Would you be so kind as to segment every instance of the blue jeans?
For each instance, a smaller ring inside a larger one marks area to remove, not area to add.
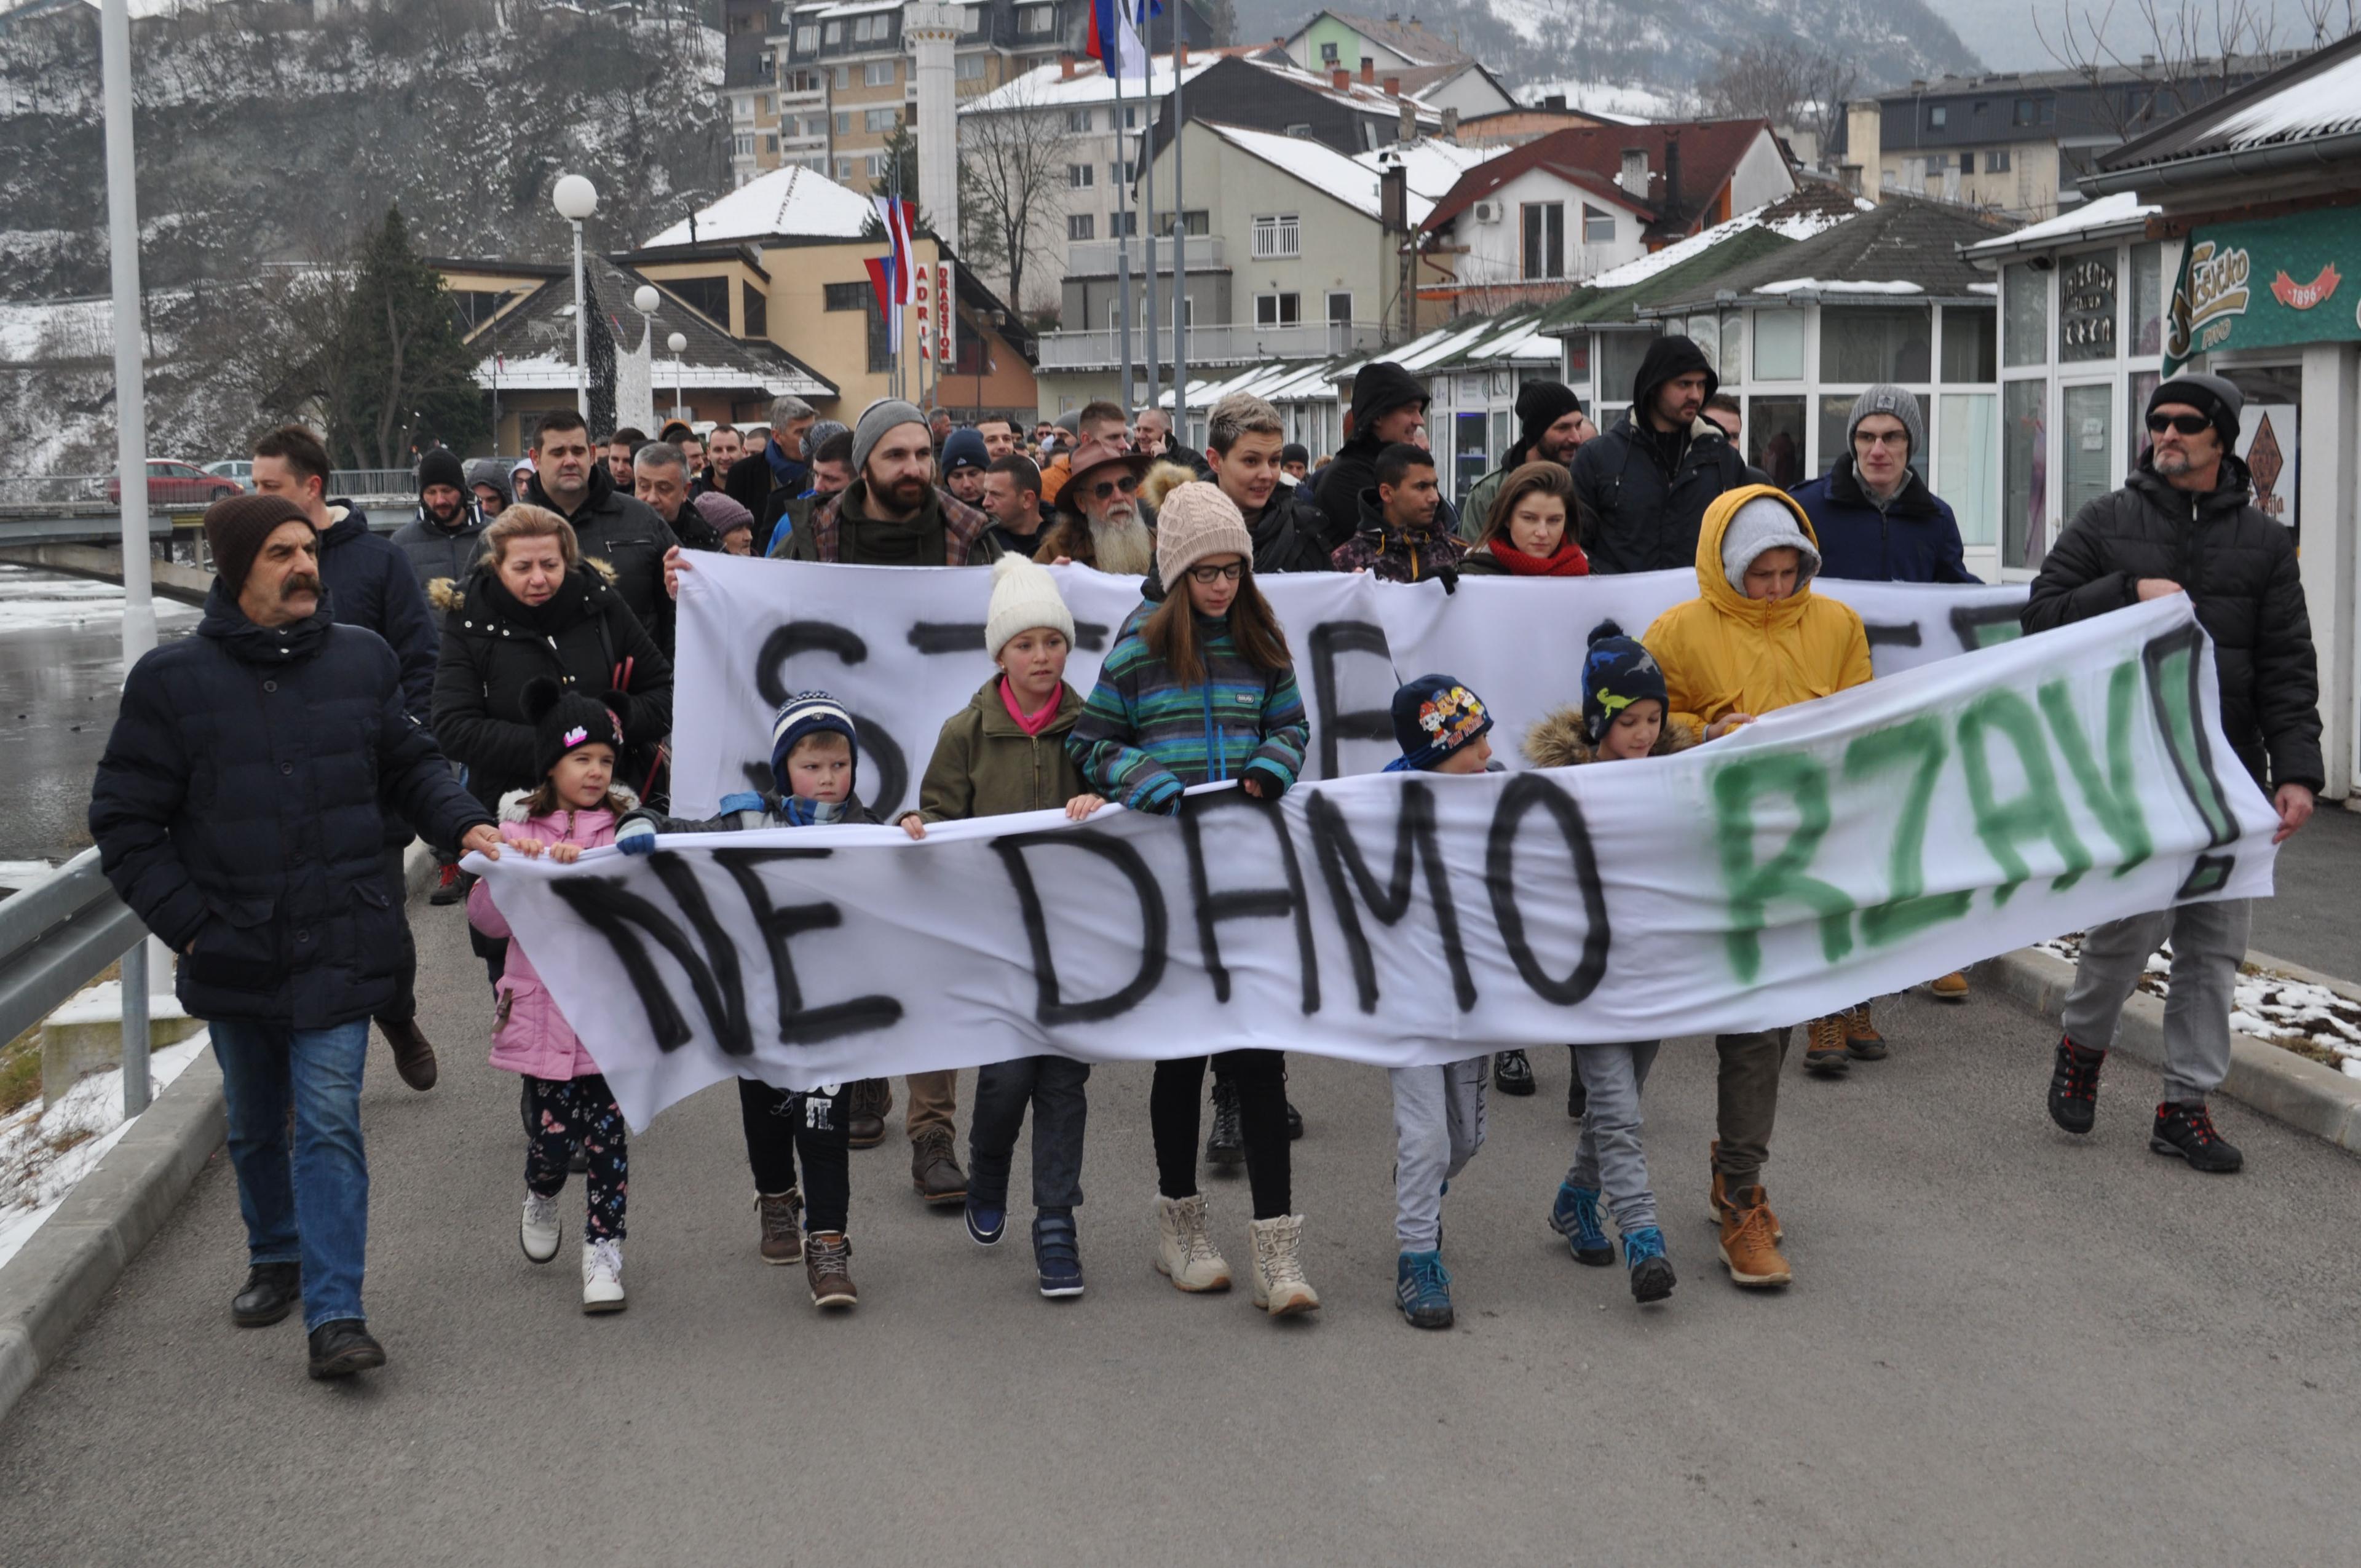
[[[306,1332],[332,1321],[362,1319],[361,1290],[365,1266],[368,1187],[359,1116],[359,1098],[368,1036],[367,1018],[325,1029],[295,1029],[286,1025],[234,1019],[209,1022],[211,1039],[224,1075],[228,1147],[236,1177],[251,1264],[300,1262]],[[291,1159],[288,1127],[291,1110],[293,1119]]]

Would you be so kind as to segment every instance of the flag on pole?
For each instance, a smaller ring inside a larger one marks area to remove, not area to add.
[[[899,354],[902,332],[902,313],[899,306],[904,285],[898,278],[894,256],[867,258],[866,265],[882,315],[889,324],[889,351]]]
[[[1093,0],[1087,28],[1086,52],[1098,60],[1110,78],[1146,82],[1148,74],[1149,56],[1143,36],[1148,16],[1163,12],[1162,0]]]

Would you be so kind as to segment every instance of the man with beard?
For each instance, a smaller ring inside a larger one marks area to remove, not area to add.
[[[669,443],[678,450],[684,462],[686,483],[691,498],[705,492],[706,448],[704,441],[691,429],[685,428],[675,440]],[[636,480],[636,459],[635,455],[635,484]]]
[[[614,485],[609,466],[595,458],[585,422],[574,410],[559,409],[544,415],[534,435],[535,475],[523,499],[564,516],[575,530],[580,554],[611,568],[618,594],[669,657],[674,630],[670,601],[664,593],[664,563],[666,551],[679,544],[675,534],[653,510]]]
[[[633,453],[649,439],[645,433],[634,427],[624,427],[608,437],[605,444],[605,460],[610,479],[619,491],[629,492],[632,480],[631,465]]]
[[[1596,575],[1693,568],[1705,510],[1717,497],[1747,482],[1745,465],[1719,425],[1701,417],[1704,406],[1719,389],[1718,377],[1700,348],[1686,336],[1666,335],[1653,342],[1636,376],[1631,405],[1611,430],[1581,445],[1572,465],[1576,492],[1595,521],[1593,535],[1581,541]]]
[[[475,460],[466,465],[465,472],[469,490],[478,509],[487,521],[495,519],[513,502],[512,476],[507,464],[496,457]]]
[[[462,580],[481,553],[479,539],[489,520],[480,508],[471,503],[460,461],[447,449],[439,448],[425,455],[418,469],[419,500],[413,520],[393,534],[390,543],[406,556],[423,591],[436,579]]]
[[[1059,502],[1065,484],[1072,472],[1071,460],[1081,446],[1095,440],[1119,450],[1129,447],[1128,423],[1122,406],[1102,400],[1086,403],[1081,410],[1060,415],[1056,426],[1060,433],[1056,454],[1042,463],[1044,501],[1053,505]]]
[[[1142,576],[1155,565],[1155,538],[1137,491],[1153,459],[1127,449],[1118,441],[1101,436],[1089,439],[1073,453],[1069,477],[1059,499],[1059,521],[1046,534],[1034,557],[1042,564],[1071,562],[1119,576]]]
[[[1546,460],[1570,467],[1577,449],[1598,434],[1578,397],[1568,386],[1554,381],[1533,381],[1520,389],[1515,407],[1521,433],[1499,466],[1479,478],[1466,496],[1458,524],[1458,536],[1472,545],[1484,536],[1492,506],[1508,474],[1529,461]]]
[[[302,426],[290,424],[265,434],[253,448],[252,481],[257,492],[291,501],[316,532],[316,571],[325,596],[321,609],[337,624],[371,630],[391,646],[400,667],[403,701],[422,726],[431,715],[434,674],[439,653],[439,633],[408,552],[371,531],[364,513],[348,499],[325,498],[324,488],[331,471],[329,456],[315,434]],[[392,1049],[398,1073],[405,1083],[420,1092],[433,1088],[439,1073],[433,1047],[416,1024],[416,954],[406,920],[407,882],[402,861],[412,836],[397,818],[387,817],[378,891],[392,908],[401,938],[392,992],[376,1019]],[[455,499],[463,494],[451,481],[458,472],[457,459],[441,449],[427,455],[439,487]],[[427,470],[422,463],[422,500]]]
[[[1323,524],[1318,543],[1331,553],[1354,537],[1361,525],[1361,495],[1377,485],[1375,467],[1378,455],[1392,444],[1412,442],[1424,424],[1430,394],[1400,364],[1381,361],[1364,366],[1356,376],[1350,409],[1353,432],[1318,478],[1314,492]]]

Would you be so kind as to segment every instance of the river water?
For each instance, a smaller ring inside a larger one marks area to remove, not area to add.
[[[0,811],[0,861],[61,861],[90,844],[86,820],[92,781],[116,713],[121,678],[121,590],[114,587],[0,565],[0,760],[8,805]],[[194,608],[158,599],[159,640],[186,635],[200,619]]]

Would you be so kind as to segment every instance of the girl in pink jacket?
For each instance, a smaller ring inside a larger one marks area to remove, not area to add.
[[[585,1158],[588,1201],[582,1251],[583,1311],[617,1312],[625,1307],[620,1247],[624,1237],[627,1183],[626,1125],[602,1074],[560,1012],[522,948],[513,943],[500,982],[490,1065],[523,1075],[528,1097],[529,1137],[520,1238],[524,1255],[534,1264],[548,1263],[559,1249],[562,1229],[557,1204],[577,1147]],[[544,781],[535,790],[512,792],[500,802],[504,842],[525,856],[571,863],[586,850],[612,843],[622,815],[638,802],[611,780],[624,745],[623,721],[609,705],[542,677],[526,686],[522,704],[535,724],[535,762]],[[508,939],[511,930],[492,902],[488,883],[478,881],[467,897],[470,922],[487,937]]]

